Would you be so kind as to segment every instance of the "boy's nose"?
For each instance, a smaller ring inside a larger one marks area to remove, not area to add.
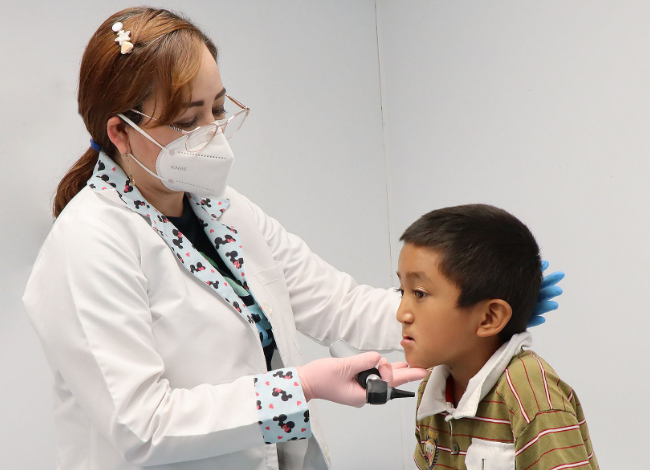
[[[403,323],[412,323],[414,319],[414,317],[412,313],[408,312],[404,305],[404,302],[401,302],[396,315],[398,322]]]

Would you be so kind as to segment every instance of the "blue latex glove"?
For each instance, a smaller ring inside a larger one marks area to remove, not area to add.
[[[541,315],[558,308],[559,304],[555,301],[549,300],[562,294],[563,292],[562,288],[556,285],[561,280],[566,276],[563,272],[554,272],[554,273],[544,276],[542,282],[537,304],[532,317],[528,325],[530,327],[537,326],[542,324],[547,320]],[[545,271],[549,265],[548,261],[542,261],[542,271]]]

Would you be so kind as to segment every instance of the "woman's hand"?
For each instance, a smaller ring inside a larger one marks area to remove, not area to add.
[[[410,369],[406,363],[396,363],[391,366],[385,358],[380,361],[381,355],[376,352],[369,352],[344,358],[328,358],[316,360],[297,368],[304,394],[307,401],[314,399],[323,399],[350,406],[361,407],[366,403],[366,391],[356,382],[356,376],[361,372],[376,367],[379,361],[379,369],[382,379],[386,380],[391,386],[398,386],[409,381],[424,379],[428,372],[423,369]]]
[[[376,366],[382,356],[376,352],[369,352],[344,358],[326,358],[313,361],[303,366],[298,366],[297,369],[305,397],[308,401],[312,399],[323,399],[350,406],[361,407],[366,403],[366,391],[357,383],[355,378],[358,373]]]

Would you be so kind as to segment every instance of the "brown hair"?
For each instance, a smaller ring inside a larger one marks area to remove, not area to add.
[[[81,63],[78,96],[78,110],[91,137],[109,157],[114,158],[117,150],[108,137],[107,120],[119,113],[123,113],[136,123],[140,124],[141,116],[128,110],[142,108],[142,104],[156,91],[161,96],[162,114],[158,119],[158,125],[169,124],[184,108],[184,104],[191,93],[190,82],[199,72],[202,45],[206,46],[213,57],[217,60],[217,49],[211,40],[188,20],[168,10],[140,7],[126,9],[114,14],[103,23],[91,38],[85,50]],[[84,187],[91,176],[99,154],[91,146],[70,169],[59,183],[53,205],[53,213],[56,218],[72,198]],[[123,30],[131,32],[132,52],[122,55],[112,27],[118,21],[123,23]]]

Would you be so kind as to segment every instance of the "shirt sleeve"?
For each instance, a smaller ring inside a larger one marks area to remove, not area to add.
[[[573,413],[561,410],[550,410],[536,415],[524,429],[516,439],[516,468],[531,470],[549,470],[563,468],[578,468],[586,470],[598,470],[598,465],[594,453],[583,436],[586,431],[586,424],[583,419],[580,423]]]
[[[257,402],[257,407],[260,429],[266,444],[310,438],[311,434],[309,411],[296,368],[295,367],[279,369],[256,375],[254,379]]]

